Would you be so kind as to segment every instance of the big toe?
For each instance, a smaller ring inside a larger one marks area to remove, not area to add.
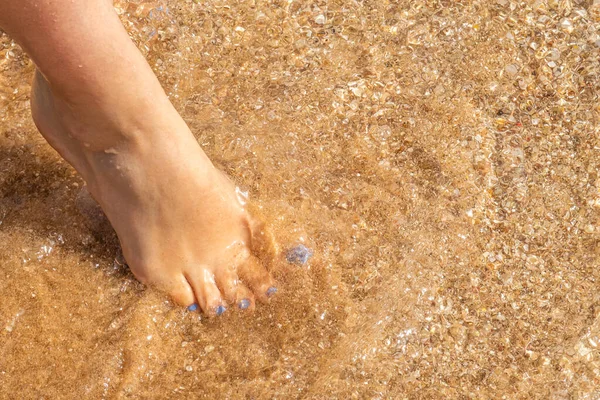
[[[183,275],[179,275],[179,276],[166,282],[161,285],[160,284],[156,285],[160,288],[162,286],[163,290],[168,293],[173,301],[177,304],[184,307],[193,307],[196,302],[194,293],[192,288],[186,279]]]
[[[277,288],[272,277],[259,260],[255,256],[251,255],[237,267],[237,272],[240,278],[253,292],[256,298],[262,302],[266,302],[277,292]]]

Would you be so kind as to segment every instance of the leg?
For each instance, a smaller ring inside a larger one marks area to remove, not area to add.
[[[243,308],[253,307],[255,298],[266,300],[273,291],[271,277],[250,253],[250,221],[230,181],[215,168],[199,146],[186,125],[168,99],[151,69],[127,35],[109,1],[95,0],[75,2],[68,0],[0,0],[0,26],[20,43],[38,67],[32,88],[32,113],[39,130],[48,141],[84,178],[92,195],[99,203],[119,236],[126,260],[137,278],[170,294],[176,302],[187,307],[197,302],[207,314],[221,314],[227,301]]]

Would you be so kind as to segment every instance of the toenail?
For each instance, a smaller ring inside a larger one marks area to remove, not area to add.
[[[289,249],[286,255],[286,260],[290,263],[297,264],[301,265],[306,264],[313,254],[313,251],[304,245],[300,244],[290,249]]]
[[[191,305],[186,308],[190,311],[196,311],[198,307],[199,306],[195,303]]]
[[[277,293],[277,288],[275,287],[270,287],[267,291],[266,293],[267,297],[270,297],[276,293]]]
[[[216,315],[219,316],[223,314],[226,310],[226,309],[223,305],[219,305],[215,310]]]
[[[246,299],[244,299],[239,302],[239,308],[243,310],[247,309],[250,305],[251,304],[250,300]]]

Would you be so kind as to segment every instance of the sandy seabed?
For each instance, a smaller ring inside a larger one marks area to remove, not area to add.
[[[247,191],[272,229],[282,249],[302,241],[316,253],[306,266],[289,265],[283,258],[272,260],[273,272],[281,286],[277,299],[250,316],[234,311],[212,321],[174,306],[160,295],[141,286],[124,267],[114,261],[118,249],[113,235],[96,231],[76,207],[83,181],[39,136],[30,118],[29,89],[33,66],[16,44],[0,32],[0,399],[200,398],[206,399],[600,399],[600,185],[599,168],[600,8],[599,0],[274,1],[171,0],[150,3],[115,1],[117,12],[208,155]]]

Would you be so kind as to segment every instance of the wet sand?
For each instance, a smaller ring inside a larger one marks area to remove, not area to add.
[[[283,249],[303,241],[315,254],[306,266],[289,265],[283,256],[271,261],[281,291],[271,305],[259,307],[252,317],[236,311],[210,321],[181,309],[140,284],[115,259],[118,248],[113,234],[96,230],[77,209],[77,196],[84,182],[35,132],[28,104],[32,64],[5,34],[0,36],[0,398],[411,399],[592,399],[600,397],[600,276],[599,77],[600,61],[600,3],[591,0],[485,1],[251,2],[210,1],[116,2],[118,12],[207,154],[249,193]]]

